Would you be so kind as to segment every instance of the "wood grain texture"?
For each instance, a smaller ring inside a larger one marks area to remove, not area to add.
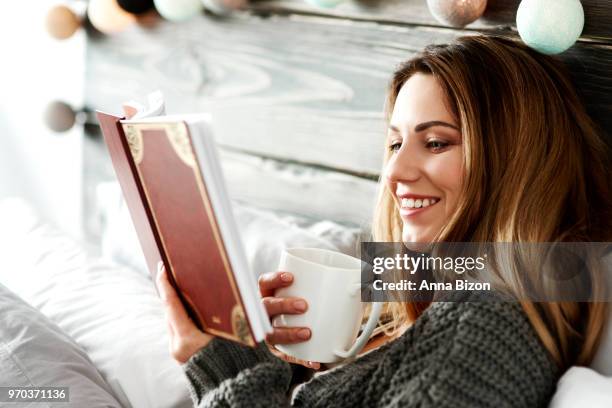
[[[282,13],[290,13],[294,12],[382,22],[388,22],[412,25],[420,25],[444,27],[444,25],[433,18],[429,11],[425,0],[348,0],[334,8],[330,9],[314,7],[302,0],[253,0],[250,8],[259,12]],[[599,0],[581,0],[585,14],[585,24],[582,36],[585,39],[612,40],[612,2]],[[465,28],[476,30],[497,30],[501,29],[516,30],[516,12],[521,0],[489,0],[483,17]]]
[[[368,230],[377,194],[378,182],[336,172],[323,170],[307,166],[281,162],[225,150],[221,150],[221,159],[226,182],[231,199],[254,206],[280,212],[297,214],[314,219],[329,219],[338,222],[362,227]],[[85,208],[91,210],[84,216],[86,235],[95,243],[101,236],[102,220],[97,217],[96,186],[101,182],[117,180],[105,146],[97,139],[88,138],[84,144],[86,160],[84,164],[84,182],[86,187],[84,192]]]
[[[608,143],[612,149],[612,45],[592,45],[572,48],[563,54],[563,60],[570,68],[573,80],[590,116],[595,119]]]
[[[121,102],[135,95],[143,95],[156,88],[162,89],[167,99],[169,112],[192,112],[211,111],[220,143],[255,153],[376,175],[380,170],[383,147],[384,129],[382,114],[386,84],[395,64],[411,55],[419,48],[441,37],[438,33],[408,28],[380,28],[377,24],[348,22],[340,25],[336,20],[309,18],[240,18],[229,20],[215,20],[204,17],[181,25],[163,24],[153,30],[137,30],[89,44],[86,101],[89,107],[116,111]],[[450,40],[453,36],[442,33],[442,39]],[[389,41],[397,35],[397,42]]]
[[[356,224],[368,230],[377,195],[378,183],[349,175],[298,165],[283,163],[273,160],[225,151],[221,156],[223,169],[227,180],[230,195],[233,199],[272,210],[299,214],[316,219],[330,219],[341,223]]]
[[[448,42],[466,31],[430,27],[399,26],[307,16],[279,16],[265,18],[241,15],[231,19],[213,19],[204,16],[183,24],[162,23],[154,29],[135,29],[120,35],[90,42],[87,59],[86,103],[89,107],[116,112],[122,101],[158,88],[164,91],[170,112],[212,112],[219,144],[249,153],[327,167],[357,174],[374,177],[380,172],[384,137],[383,105],[387,81],[397,64],[413,55],[427,44]],[[606,131],[612,130],[612,46],[596,44],[580,44],[560,57],[568,63],[590,112]]]
[[[225,19],[203,16],[181,24],[163,22],[152,28],[137,27],[112,37],[91,38],[88,42],[85,98],[88,108],[118,112],[121,102],[134,97],[143,98],[151,90],[160,89],[164,92],[169,113],[212,112],[217,140],[224,147],[223,164],[232,197],[260,207],[367,226],[375,199],[377,184],[373,181],[380,172],[384,137],[383,107],[387,81],[397,65],[431,43],[446,43],[477,28],[489,30],[514,18],[506,1],[490,2],[487,17],[464,31],[440,27],[430,17],[424,1],[394,0],[377,4],[372,0],[344,4],[339,8],[359,8],[362,16],[329,17],[298,14],[285,1],[265,11],[273,3],[255,4],[263,14],[275,10],[269,17],[244,13]],[[612,46],[605,42],[582,42],[560,57],[569,65],[578,89],[591,114],[612,140]],[[84,200],[86,208],[92,208],[96,183],[115,178],[101,141],[88,140],[85,146]],[[86,213],[87,230],[94,231],[100,226]],[[388,17],[380,16],[386,7]],[[602,5],[602,16],[609,11]],[[584,1],[585,8],[595,7]]]

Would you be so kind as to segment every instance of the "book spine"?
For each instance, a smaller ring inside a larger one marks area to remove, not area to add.
[[[151,210],[144,194],[143,188],[136,169],[136,165],[131,154],[129,145],[120,122],[121,118],[97,111],[97,115],[113,166],[138,236],[148,267],[153,279],[157,278],[157,266],[160,261],[167,265],[167,257],[163,250],[158,232],[154,223]],[[171,274],[167,274],[173,285]]]

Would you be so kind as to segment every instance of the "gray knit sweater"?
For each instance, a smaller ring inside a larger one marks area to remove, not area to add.
[[[183,367],[190,383],[192,398],[196,407],[458,407],[545,407],[551,397],[560,374],[518,304],[498,302],[442,302],[434,304],[399,338],[353,361],[315,377],[299,388],[291,400],[289,396],[293,370],[291,365],[273,356],[262,343],[256,350],[223,340],[215,339],[193,356]]]

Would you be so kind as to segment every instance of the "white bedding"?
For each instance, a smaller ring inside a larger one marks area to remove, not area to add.
[[[572,367],[565,373],[559,381],[557,387],[557,391],[550,404],[549,408],[574,408],[578,407],[599,408],[608,408],[612,407],[612,378],[603,376],[591,369],[584,367]]]
[[[357,257],[360,234],[360,228],[346,226],[327,220],[313,220],[291,214],[279,214],[249,206],[239,202],[233,202],[233,212],[240,232],[251,269],[256,275],[275,270],[278,264],[282,249],[289,247],[314,247],[339,251]],[[97,186],[97,209],[102,238],[102,253],[117,262],[148,274],[145,261],[126,205],[117,182],[105,182]]]
[[[66,387],[63,398],[68,399],[60,404],[53,403],[53,407],[72,408],[94,407],[117,408],[121,407],[110,388],[89,358],[86,352],[57,326],[41,313],[0,284],[0,348],[0,387]],[[34,407],[47,405],[39,402],[30,404]],[[58,397],[63,397],[58,390]]]
[[[122,404],[127,407],[191,407],[186,379],[180,367],[168,354],[166,325],[162,306],[148,276],[126,267],[119,266],[107,260],[91,258],[75,243],[53,228],[41,222],[33,211],[21,201],[9,200],[0,203],[0,255],[3,266],[0,270],[0,281],[55,322],[86,351]]]
[[[75,340],[84,349],[111,387],[117,399],[126,407],[191,407],[184,376],[179,365],[171,359],[168,352],[166,327],[162,307],[147,273],[103,259],[93,258],[87,255],[80,246],[55,229],[42,222],[31,208],[21,200],[0,200],[0,247],[0,282],[41,311]],[[339,241],[329,240],[329,236],[343,236],[343,232],[334,223],[328,230],[325,222],[305,226],[263,214],[253,216],[257,210],[246,208],[244,212],[244,233],[249,234],[250,258],[258,270],[263,271],[274,267],[276,253],[289,241],[298,244],[308,237],[313,239],[309,243],[335,246]],[[612,378],[603,376],[590,369],[574,367],[566,373],[559,383],[551,408],[582,406],[597,407],[612,406]],[[600,349],[595,365],[606,372],[612,365],[612,357],[603,352],[612,349],[609,333]]]
[[[106,258],[96,258],[88,255],[81,246],[42,221],[29,205],[21,200],[14,199],[0,201],[0,255],[4,266],[0,270],[0,282],[45,314],[83,347],[124,406],[137,408],[158,407],[191,407],[185,377],[177,363],[168,354],[168,341],[163,310],[148,273],[144,267],[140,247],[133,232],[125,206],[121,201],[117,203],[120,213],[112,216],[106,215],[109,228],[106,235]],[[236,211],[251,266],[256,273],[275,269],[282,248],[290,246],[313,246],[348,251],[354,247],[359,231],[325,221],[311,223],[289,216],[280,217],[264,211],[242,206]],[[120,265],[112,260],[126,261],[132,265]]]

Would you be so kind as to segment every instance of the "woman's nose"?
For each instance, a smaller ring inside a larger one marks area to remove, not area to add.
[[[409,153],[409,149],[404,149],[403,145],[389,160],[385,169],[385,175],[388,181],[392,183],[403,182],[410,182],[417,181],[420,177],[422,173],[417,155]]]

